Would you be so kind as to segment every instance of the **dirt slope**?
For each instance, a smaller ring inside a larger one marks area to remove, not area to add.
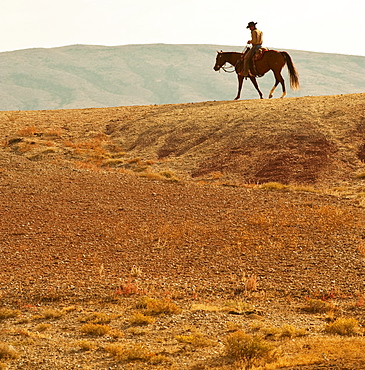
[[[1,152],[1,220],[2,240],[8,260],[3,258],[5,272],[10,280],[15,271],[5,267],[13,265],[24,272],[32,254],[37,268],[28,264],[31,277],[21,276],[23,283],[32,284],[41,270],[57,280],[64,278],[64,269],[69,266],[68,276],[72,282],[80,271],[79,264],[93,276],[103,264],[108,279],[115,280],[120,273],[127,274],[133,265],[141,265],[159,280],[173,276],[181,280],[178,286],[201,286],[204,291],[213,281],[200,279],[202,275],[214,280],[214,285],[223,292],[231,274],[254,273],[267,275],[272,270],[281,277],[277,280],[271,276],[264,284],[275,284],[275,290],[300,289],[307,290],[319,284],[317,272],[308,274],[309,267],[324,259],[323,254],[332,262],[327,262],[328,273],[321,272],[321,282],[328,287],[334,279],[338,284],[344,267],[356,272],[353,276],[354,284],[361,272],[356,248],[364,234],[359,222],[363,221],[363,209],[353,207],[363,203],[364,172],[365,120],[365,94],[266,101],[218,102],[199,104],[83,110],[3,113],[1,124],[3,146]],[[274,191],[251,188],[244,184],[272,182],[291,184],[311,185],[327,194],[336,191],[352,201],[310,192]],[[231,190],[226,187],[206,187],[210,182],[220,185],[236,185]],[[282,262],[274,269],[270,266],[276,252],[276,259]],[[129,174],[170,182],[143,180]],[[24,266],[19,264],[18,248],[24,259]],[[297,266],[289,274],[284,273],[289,266]],[[344,276],[343,285],[349,285],[349,276]],[[221,262],[221,254],[232,256]],[[10,288],[5,278],[4,289]],[[281,287],[284,278],[286,288]],[[63,261],[68,253],[68,262]]]
[[[16,166],[16,173],[3,175],[1,197],[2,291],[7,294],[42,294],[54,289],[72,289],[72,295],[78,293],[82,296],[113,293],[120,283],[119,278],[126,279],[134,265],[143,269],[147,281],[157,285],[163,284],[191,295],[196,291],[204,295],[231,295],[240,285],[239,281],[244,274],[259,274],[261,288],[283,293],[290,291],[304,295],[315,289],[330,290],[334,284],[347,292],[362,288],[363,262],[357,248],[363,235],[364,210],[354,207],[348,200],[340,201],[333,197],[309,193],[186,185],[167,184],[110,173],[69,172],[48,167],[29,166],[23,162]],[[100,280],[99,272],[102,265],[104,270]]]
[[[7,112],[1,114],[0,185],[0,303],[5,306],[11,304],[24,305],[30,302],[76,301],[115,298],[116,292],[131,279],[142,290],[151,294],[166,292],[177,300],[188,301],[192,299],[214,300],[240,297],[244,292],[248,276],[255,281],[262,311],[280,325],[291,315],[293,321],[303,322],[294,309],[285,307],[290,300],[303,301],[308,296],[336,292],[342,296],[355,297],[364,293],[364,245],[365,231],[364,190],[365,94],[344,96],[316,97],[266,101],[214,102],[199,104],[35,112]],[[270,181],[277,181],[291,186],[257,186]],[[306,185],[305,191],[294,184]],[[139,270],[136,278],[132,273]]]
[[[216,178],[244,183],[260,183],[274,181],[285,183],[310,184],[329,188],[341,185],[356,187],[359,183],[356,176],[364,170],[365,144],[365,109],[364,94],[339,96],[294,98],[281,100],[264,100],[232,102],[213,102],[194,104],[55,111],[1,113],[1,139],[7,152],[14,152],[36,161],[49,159],[83,161],[99,166],[129,169],[139,161],[141,166],[131,170],[155,172],[170,170],[183,180]]]

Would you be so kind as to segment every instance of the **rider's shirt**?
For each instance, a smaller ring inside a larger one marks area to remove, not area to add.
[[[262,45],[263,41],[263,35],[262,31],[258,30],[259,29],[255,29],[251,31],[251,36],[252,40],[251,41],[252,45]]]

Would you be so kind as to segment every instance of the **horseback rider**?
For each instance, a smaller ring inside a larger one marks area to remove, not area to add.
[[[252,45],[251,49],[247,52],[245,53],[244,58],[244,67],[242,73],[239,73],[245,77],[249,77],[249,65],[251,60],[256,52],[262,45],[263,39],[263,35],[262,31],[258,30],[256,27],[257,22],[249,22],[247,27],[246,28],[251,30],[251,39],[247,43]]]

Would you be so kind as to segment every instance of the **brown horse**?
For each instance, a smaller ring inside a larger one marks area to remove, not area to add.
[[[290,79],[290,85],[293,90],[297,90],[300,88],[298,74],[290,56],[287,52],[281,52],[274,50],[268,50],[263,55],[262,59],[255,61],[257,76],[262,76],[272,69],[275,77],[275,83],[269,94],[269,98],[272,98],[274,91],[280,82],[283,90],[281,98],[285,97],[286,93],[285,83],[281,73],[283,68],[287,63]],[[243,65],[243,57],[244,53],[232,52],[226,52],[218,51],[217,54],[215,66],[212,68],[216,71],[220,70],[226,63],[228,63],[235,67],[238,79],[238,92],[235,100],[240,98],[244,77],[240,75]],[[260,90],[255,76],[250,76],[249,78],[255,87],[259,94],[261,99],[264,97]]]

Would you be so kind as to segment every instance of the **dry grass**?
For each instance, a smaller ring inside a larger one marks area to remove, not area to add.
[[[286,342],[285,347],[280,347],[281,354],[279,359],[265,368],[268,369],[277,369],[305,365],[309,366],[321,363],[324,367],[327,364],[335,364],[341,361],[349,364],[349,368],[354,369],[360,369],[365,360],[365,342],[364,338],[353,337],[349,338],[341,336],[320,337],[308,337]]]
[[[344,336],[350,336],[359,335],[361,331],[359,325],[358,320],[354,318],[339,318],[334,321],[334,322],[327,325],[325,329],[326,332],[330,334],[334,334]]]
[[[252,330],[262,336],[266,339],[272,341],[277,341],[296,338],[303,337],[309,334],[309,331],[305,328],[298,328],[293,325],[289,324],[285,324],[280,327],[276,326],[269,326],[259,322],[260,323],[255,323],[250,326]]]
[[[117,360],[121,362],[142,361],[148,361],[151,355],[147,350],[142,344],[130,344],[126,345],[118,344],[112,344],[105,347],[106,351],[114,356]]]
[[[178,342],[189,344],[193,347],[209,347],[217,345],[215,341],[200,333],[192,333],[194,334],[184,335],[178,335],[175,337]]]
[[[289,189],[289,186],[276,182],[268,182],[266,183],[265,183],[260,186],[262,189],[275,190],[285,190]]]
[[[8,343],[2,342],[2,361],[17,361],[21,352],[16,349],[21,345],[26,347],[27,354],[36,350],[42,341],[56,340],[58,347],[72,348],[76,351],[82,351],[84,358],[92,359],[104,357],[102,349],[111,355],[107,362],[109,367],[115,360],[123,366],[130,363],[138,363],[148,368],[154,366],[184,368],[179,361],[181,357],[191,358],[190,364],[195,362],[195,368],[199,368],[200,358],[208,358],[211,364],[210,368],[225,369],[242,368],[279,369],[284,366],[308,365],[338,358],[347,359],[364,359],[365,342],[358,321],[354,319],[338,319],[325,326],[323,321],[303,329],[288,323],[281,326],[269,325],[267,320],[252,321],[249,315],[236,316],[230,314],[228,308],[243,312],[252,309],[252,304],[261,302],[250,297],[251,303],[235,300],[217,305],[205,303],[196,303],[179,309],[180,314],[173,316],[166,314],[166,301],[160,298],[125,298],[112,304],[100,304],[97,311],[80,315],[80,311],[85,312],[85,307],[68,306],[61,309],[54,304],[54,311],[67,311],[67,315],[62,316],[55,321],[51,316],[43,322],[32,326],[32,321],[16,322],[17,317],[6,319],[7,326],[5,331],[0,334]],[[164,314],[153,311],[154,318],[133,310],[136,305],[145,310],[153,299],[153,308],[162,307]],[[187,324],[196,314],[196,327]],[[26,310],[20,310],[20,315],[26,317],[32,314]],[[112,318],[113,326],[93,322],[105,322]],[[345,342],[339,346],[336,336],[344,338]],[[209,334],[200,331],[204,327],[209,330]],[[326,338],[319,335],[321,331],[327,333]],[[353,342],[345,340],[347,336],[352,336]],[[40,308],[40,313],[50,309],[48,305],[46,309]],[[315,317],[308,322],[317,322]],[[79,327],[80,321],[86,323]],[[68,341],[71,335],[74,341]],[[117,315],[116,312],[125,312]],[[247,332],[242,331],[243,326]]]
[[[31,137],[35,135],[40,133],[41,132],[36,126],[32,125],[30,126],[21,127],[17,132],[16,132],[18,136],[23,137]]]
[[[365,257],[365,241],[363,240],[362,239],[359,243],[358,248],[359,251],[362,256]]]
[[[15,359],[19,357],[19,354],[14,347],[6,343],[0,342],[0,360],[13,359]]]
[[[13,309],[2,308],[1,310],[0,308],[0,320],[4,320],[6,319],[18,317],[20,315],[20,311],[19,310]]]
[[[143,314],[144,313],[139,312],[135,312],[131,317],[129,320],[129,322],[131,325],[142,326],[153,324],[155,320],[154,318]]]
[[[318,299],[308,299],[308,300],[303,308],[303,310],[309,313],[323,313],[333,311],[335,310],[335,307],[332,301],[326,301]]]
[[[103,324],[109,324],[115,317],[116,319],[116,315],[112,315],[100,312],[93,312],[80,317],[79,320],[80,322],[84,323]]]
[[[163,299],[144,297],[137,303],[137,308],[142,309],[144,314],[149,316],[170,315],[174,314],[179,313],[180,309],[176,304],[169,299],[165,298]]]
[[[137,283],[133,282],[131,278],[128,281],[120,286],[117,291],[117,294],[124,296],[140,295],[144,293],[143,292],[138,286]]]
[[[274,347],[268,342],[262,339],[262,337],[255,335],[252,336],[247,334],[242,331],[238,331],[227,336],[225,340],[225,352],[227,356],[239,362],[243,362],[245,369],[251,369],[254,364],[260,361],[267,361],[272,360],[273,352]]]
[[[97,324],[84,324],[80,329],[81,332],[92,336],[103,336],[107,334],[111,331],[111,327],[107,325]]]
[[[149,171],[144,171],[140,173],[139,176],[145,178],[152,180],[156,180],[174,182],[178,182],[180,181],[178,177],[170,171],[165,171],[158,173],[153,172]]]
[[[39,317],[39,318],[46,319],[50,319],[54,320],[56,319],[60,319],[65,313],[64,311],[51,308],[47,308],[42,311]]]
[[[360,172],[362,173],[359,173],[355,176],[359,179],[365,179],[365,172]]]
[[[36,331],[39,332],[44,332],[51,329],[52,327],[52,325],[47,323],[45,324],[38,324],[35,328]]]
[[[84,340],[79,340],[77,343],[77,347],[84,351],[92,351],[96,349],[97,349],[97,344],[94,342],[88,340],[82,339]]]

